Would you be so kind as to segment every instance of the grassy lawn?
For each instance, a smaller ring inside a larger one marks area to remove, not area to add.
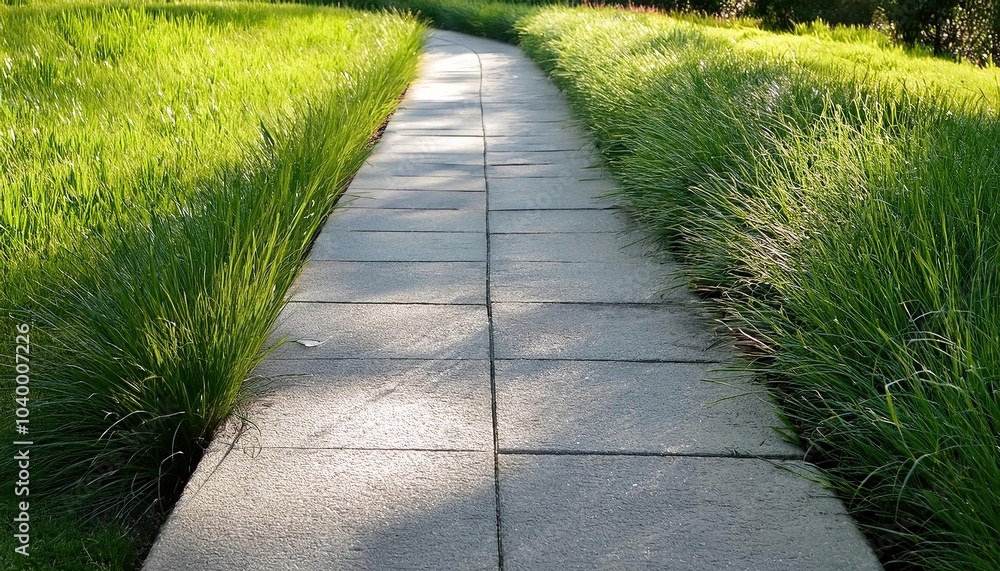
[[[630,11],[445,0],[364,1],[413,9],[440,26],[508,40],[512,33],[494,31],[514,20],[518,43],[565,89],[582,121],[592,130],[634,211],[685,261],[693,285],[716,302],[737,340],[782,405],[790,436],[798,440],[864,526],[887,568],[1000,569],[1000,389],[1000,214],[996,194],[1000,181],[1000,73],[904,51],[874,32],[804,25],[794,34],[772,34],[743,21],[727,23]]]
[[[218,423],[240,406],[245,379],[265,353],[268,334],[314,234],[370,148],[370,140],[413,75],[422,27],[412,18],[331,8],[244,3],[51,1],[0,7],[0,307],[3,313],[0,358],[7,373],[0,412],[7,498],[0,506],[4,519],[0,568],[127,569],[137,565],[145,539],[180,491]],[[15,554],[15,520],[23,500],[29,500],[31,557]],[[30,447],[30,496],[14,496],[18,469],[11,457]],[[28,431],[14,434],[17,418]],[[11,447],[14,439],[34,444]]]

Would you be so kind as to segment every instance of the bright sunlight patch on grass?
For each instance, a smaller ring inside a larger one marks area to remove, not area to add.
[[[410,17],[327,8],[243,3],[151,2],[138,4],[93,2],[40,2],[0,9],[0,208],[0,305],[11,333],[18,322],[31,323],[31,380],[32,496],[39,499],[34,516],[113,517],[125,524],[168,505],[179,493],[217,425],[240,404],[244,380],[266,352],[264,344],[310,242],[343,187],[363,161],[371,139],[414,73],[422,28]],[[13,332],[0,351],[6,369],[12,366]],[[11,436],[13,409],[3,407],[3,431]],[[36,553],[46,553],[45,535],[37,535]],[[81,555],[81,567],[106,565]],[[1,562],[13,551],[6,536]]]

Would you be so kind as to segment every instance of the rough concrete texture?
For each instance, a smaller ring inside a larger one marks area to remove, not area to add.
[[[793,472],[807,470],[801,462],[778,462],[754,459],[612,456],[604,457],[505,455],[500,458],[500,505],[502,520],[509,523],[501,528],[505,570],[569,569],[660,569],[700,571],[724,569],[771,571],[856,571],[880,569],[864,539],[837,501],[812,482]]]
[[[379,261],[428,262],[451,261],[455,262],[484,261],[486,257],[486,234],[458,232],[392,232],[370,231],[328,231],[324,230],[315,241],[309,258],[313,260],[344,261]]]
[[[800,457],[802,453],[772,430],[780,424],[762,387],[750,385],[744,378],[713,370],[719,366],[705,364],[529,360],[498,360],[495,365],[499,449],[526,451],[628,452],[678,454],[746,455],[776,457]],[[773,419],[770,427],[759,420],[769,416]]]
[[[489,209],[494,210],[531,210],[611,208],[614,204],[600,198],[614,190],[614,186],[602,180],[586,180],[565,177],[561,178],[536,178],[524,179],[512,178],[488,180],[489,190]]]
[[[708,320],[699,314],[692,305],[533,303],[493,303],[495,357],[503,359],[552,359],[641,361],[716,362],[730,359],[733,355],[723,340],[710,328]]]
[[[492,302],[554,302],[591,303],[622,303],[626,304],[674,302],[687,301],[690,294],[685,290],[686,284],[676,273],[667,277],[672,265],[658,262],[651,258],[614,262],[538,262],[496,261],[491,264],[490,274]]]
[[[286,339],[254,373],[255,401],[218,434],[144,564],[147,571],[186,570],[481,569],[876,570],[879,564],[842,507],[819,485],[784,468],[803,469],[802,452],[778,437],[773,405],[759,387],[736,375],[708,383],[733,355],[728,338],[717,333],[687,290],[675,264],[657,255],[607,195],[615,186],[598,159],[556,88],[513,46],[446,32],[433,32],[415,82],[339,208],[328,218],[271,339]]]
[[[575,210],[492,210],[489,214],[491,232],[503,234],[526,233],[538,233],[540,228],[549,233],[584,233],[588,232],[605,233],[610,230],[616,232],[632,228],[626,213],[618,210],[604,209],[579,209]]]
[[[257,370],[255,382],[259,396],[245,414],[257,427],[246,427],[248,431],[241,440],[241,446],[255,447],[405,449],[468,451],[493,451],[489,361],[480,360],[322,359],[307,361],[270,361]],[[236,420],[217,438],[230,442],[244,422]]]
[[[443,569],[498,569],[493,457],[491,453],[366,450],[329,450],[264,448],[251,452],[217,442],[210,448],[143,566],[146,571],[293,570],[301,571],[409,569],[435,571]]]
[[[431,190],[360,189],[356,190],[351,189],[343,198],[346,207],[378,208],[393,209],[425,209],[456,210],[467,209],[481,211],[485,206],[486,197],[485,192],[477,191]]]
[[[482,278],[486,269],[486,262],[405,262],[327,261],[315,260],[306,265],[295,284],[292,301],[315,302],[415,303],[448,304],[486,304],[486,285]]]
[[[547,262],[617,262],[623,260],[639,259],[655,254],[659,249],[659,245],[646,236],[633,233],[540,233],[531,234],[520,233],[516,234],[495,234],[490,237],[490,253],[492,261]]]
[[[362,189],[407,190],[452,191],[485,191],[485,180],[480,172],[476,174],[430,175],[421,175],[415,174],[403,176],[396,174],[387,174],[383,173],[379,175],[366,173],[355,177],[351,184],[351,191]]]
[[[271,342],[284,338],[288,340],[269,355],[273,359],[384,358],[452,359],[486,359],[488,352],[488,326],[485,306],[464,305],[327,303],[294,302],[289,304],[277,323]]]
[[[485,221],[481,212],[473,210],[398,209],[374,208],[348,208],[340,207],[330,217],[330,221],[341,231],[386,231],[409,232],[485,232]]]

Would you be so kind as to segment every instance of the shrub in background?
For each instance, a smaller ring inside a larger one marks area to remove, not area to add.
[[[748,10],[749,14],[761,19],[765,26],[775,29],[789,30],[797,23],[809,22],[818,18],[835,25],[871,26],[886,23],[898,40],[910,46],[921,45],[929,47],[938,55],[949,55],[983,65],[1000,61],[1000,4],[995,0],[755,0]]]

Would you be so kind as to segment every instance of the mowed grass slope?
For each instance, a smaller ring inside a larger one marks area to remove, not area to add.
[[[738,25],[710,26],[627,11],[551,8],[519,21],[522,46],[553,73],[599,140],[630,204],[689,263],[692,281],[720,303],[727,323],[773,388],[811,457],[825,468],[831,484],[870,530],[886,564],[934,569],[1000,569],[1000,212],[1000,127],[997,68],[983,70],[915,56],[882,44],[868,32],[801,28],[799,36],[768,34]]]
[[[414,74],[422,28],[413,18],[329,8],[241,3],[162,3],[40,2],[0,9],[0,301],[7,333],[0,336],[0,354],[8,374],[0,406],[7,459],[14,426],[13,357],[17,325],[30,325],[30,421],[33,543],[30,562],[13,555],[12,532],[4,534],[0,568],[28,562],[34,568],[119,568],[131,548],[73,533],[87,520],[128,525],[169,505],[178,495],[217,425],[240,405],[245,380],[265,353],[268,336],[309,244],[342,188],[364,160],[373,136]],[[6,521],[12,521],[15,498],[2,503]],[[13,481],[12,462],[7,460],[4,481]]]

